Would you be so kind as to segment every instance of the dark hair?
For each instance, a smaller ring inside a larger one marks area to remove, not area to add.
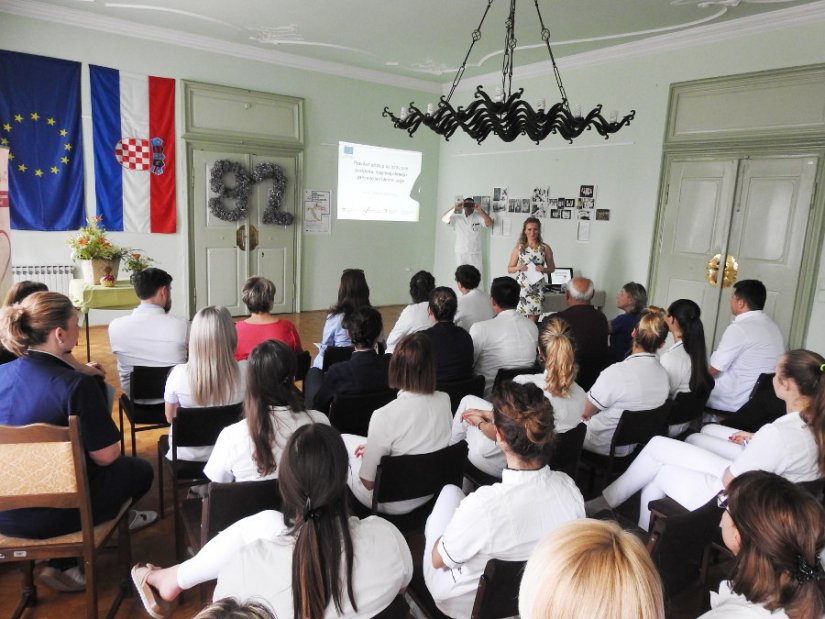
[[[264,313],[270,312],[273,306],[276,288],[273,282],[266,278],[254,276],[246,280],[241,292],[241,298],[251,314]]]
[[[148,299],[154,296],[160,288],[171,285],[172,278],[168,273],[161,269],[154,267],[149,267],[135,273],[131,276],[131,280],[138,298],[142,300]]]
[[[397,345],[392,355],[389,366],[388,382],[390,388],[398,389],[421,394],[432,394],[436,388],[436,368],[433,350],[430,338],[422,332],[417,332],[404,337]]]
[[[352,345],[368,348],[372,348],[382,332],[383,328],[382,316],[378,310],[370,306],[362,306],[349,314],[345,319],[342,326],[348,331]]]
[[[429,295],[429,308],[434,318],[438,321],[452,322],[455,316],[457,309],[457,298],[455,293],[450,287],[435,287]]]
[[[518,304],[520,291],[519,284],[511,277],[504,276],[496,278],[492,281],[490,292],[491,297],[501,309],[515,309]]]
[[[279,486],[283,501],[282,509],[285,521],[296,540],[292,558],[292,583],[294,616],[306,619],[322,619],[331,599],[338,613],[342,615],[342,600],[345,588],[353,609],[357,610],[352,583],[353,560],[353,546],[348,523],[349,512],[347,504],[346,482],[348,467],[348,454],[338,430],[324,424],[310,424],[298,428],[288,440],[282,457],[279,478]],[[345,571],[341,575],[342,562]]]
[[[268,475],[275,471],[278,463],[273,453],[278,429],[270,412],[270,407],[287,406],[294,414],[305,410],[300,393],[294,383],[297,364],[295,352],[284,342],[270,339],[260,343],[251,351],[248,358],[247,381],[244,409],[253,447],[253,458],[260,476]]]
[[[232,597],[226,597],[211,604],[200,611],[193,619],[278,619],[270,608],[261,602],[257,601],[247,601],[243,604]]]
[[[494,391],[492,398],[494,422],[513,452],[518,456],[526,460],[538,460],[542,465],[547,463],[550,449],[555,438],[553,407],[540,388],[531,383],[521,385],[511,381],[504,381]]]
[[[825,369],[825,358],[817,353],[803,349],[795,349],[784,354],[779,363],[780,377],[791,379],[796,385],[801,395],[811,399],[811,403],[806,410],[801,411],[802,416],[811,430],[818,448],[817,461],[820,474],[825,476],[825,378],[823,378],[823,369]]]
[[[543,244],[541,233],[541,222],[538,218],[534,217],[529,217],[524,220],[522,230],[519,239],[519,245],[523,247],[527,245],[526,228],[528,224],[537,224],[539,227],[539,233],[537,239],[540,246]]]
[[[14,283],[9,289],[3,302],[3,306],[9,306],[20,302],[28,296],[36,292],[45,292],[49,290],[45,283],[25,280]]]
[[[691,373],[689,387],[699,400],[706,401],[714,385],[714,380],[709,372],[706,345],[700,307],[693,301],[688,299],[680,299],[673,302],[668,308],[667,313],[676,321],[682,333],[683,346],[691,361]]]
[[[19,304],[3,307],[0,311],[0,340],[5,348],[18,357],[26,355],[30,346],[46,343],[51,331],[57,328],[67,328],[71,315],[76,315],[76,311],[68,297],[57,292],[36,292],[26,297]]]
[[[410,281],[409,290],[413,303],[421,303],[427,301],[431,292],[435,286],[435,278],[428,272],[423,270],[414,274]]]
[[[369,297],[370,291],[363,270],[348,268],[343,271],[340,282],[337,303],[328,311],[332,315],[344,313],[345,315],[362,306],[371,306]]]
[[[475,266],[467,264],[458,266],[455,272],[455,281],[464,288],[469,290],[477,288],[479,286],[481,279],[481,273]]]
[[[647,304],[647,292],[645,288],[642,284],[634,282],[627,282],[622,288],[628,296],[632,299],[633,303],[630,313],[636,314],[640,313]]]
[[[666,314],[665,310],[659,307],[653,306],[649,306],[641,311],[641,316],[633,338],[633,342],[642,348],[645,352],[654,353],[660,348],[666,339],[668,332],[667,324],[664,319]]]
[[[736,282],[733,286],[733,294],[740,300],[744,301],[750,310],[761,310],[764,308],[767,296],[767,292],[765,286],[761,281],[751,279],[749,280],[743,280]]]
[[[820,554],[825,546],[825,510],[815,497],[799,486],[775,474],[762,471],[750,471],[733,478],[727,490],[729,515],[739,534],[740,548],[734,561],[732,590],[752,603],[759,604],[771,612],[781,608],[792,619],[821,619],[825,613],[825,583]]]

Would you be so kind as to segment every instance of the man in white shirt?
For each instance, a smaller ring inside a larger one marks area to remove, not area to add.
[[[441,218],[443,222],[449,225],[455,230],[456,236],[455,252],[457,265],[471,264],[481,271],[482,267],[480,238],[482,229],[493,225],[493,220],[471,197],[467,197],[445,213]]]
[[[764,284],[756,280],[743,280],[735,283],[730,299],[730,305],[733,321],[724,332],[717,348],[711,356],[709,370],[715,381],[715,386],[707,403],[708,407],[718,410],[735,412],[748,401],[748,397],[760,374],[773,372],[777,362],[785,350],[782,335],[778,327],[763,311],[767,294]]]
[[[511,277],[500,277],[493,280],[491,287],[491,303],[495,318],[476,323],[469,329],[474,345],[474,372],[485,377],[485,398],[489,398],[498,369],[531,366],[535,363],[538,332],[536,324],[518,313],[516,309],[519,298],[519,284]]]
[[[130,394],[130,374],[135,366],[145,366],[156,367],[177,365],[187,360],[188,323],[185,319],[167,314],[171,308],[171,276],[159,268],[148,268],[133,275],[132,280],[137,295],[142,303],[129,315],[114,319],[109,326],[109,336],[111,348],[116,357],[122,389],[126,395]]]
[[[459,293],[457,300],[457,308],[454,323],[467,331],[477,322],[491,319],[495,316],[491,306],[489,295],[478,289],[481,279],[481,274],[478,268],[469,264],[462,264],[456,269],[455,279]]]

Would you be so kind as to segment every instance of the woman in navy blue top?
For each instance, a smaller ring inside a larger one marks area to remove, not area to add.
[[[609,348],[615,362],[620,362],[628,355],[632,342],[632,332],[639,322],[641,312],[647,305],[647,292],[643,285],[630,281],[621,288],[616,297],[616,306],[624,312],[610,322],[610,339]]]

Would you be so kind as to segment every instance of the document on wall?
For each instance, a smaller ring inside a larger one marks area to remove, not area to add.
[[[577,235],[577,242],[590,242],[590,230],[591,222],[586,220],[581,220],[578,222]]]
[[[315,190],[305,190],[304,195],[304,220],[303,232],[309,234],[330,234],[331,230],[330,224],[331,198],[331,191]]]

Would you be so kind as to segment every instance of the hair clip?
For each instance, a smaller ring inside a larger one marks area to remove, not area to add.
[[[801,554],[797,554],[796,559],[796,569],[794,575],[795,580],[801,584],[817,581],[825,579],[825,572],[820,561],[816,558],[814,565],[809,564]]]
[[[317,521],[324,510],[321,508],[312,509],[310,497],[308,495],[305,502],[303,517],[304,521],[312,520]]]
[[[820,373],[825,373],[825,363],[824,363],[820,365],[819,368]]]

